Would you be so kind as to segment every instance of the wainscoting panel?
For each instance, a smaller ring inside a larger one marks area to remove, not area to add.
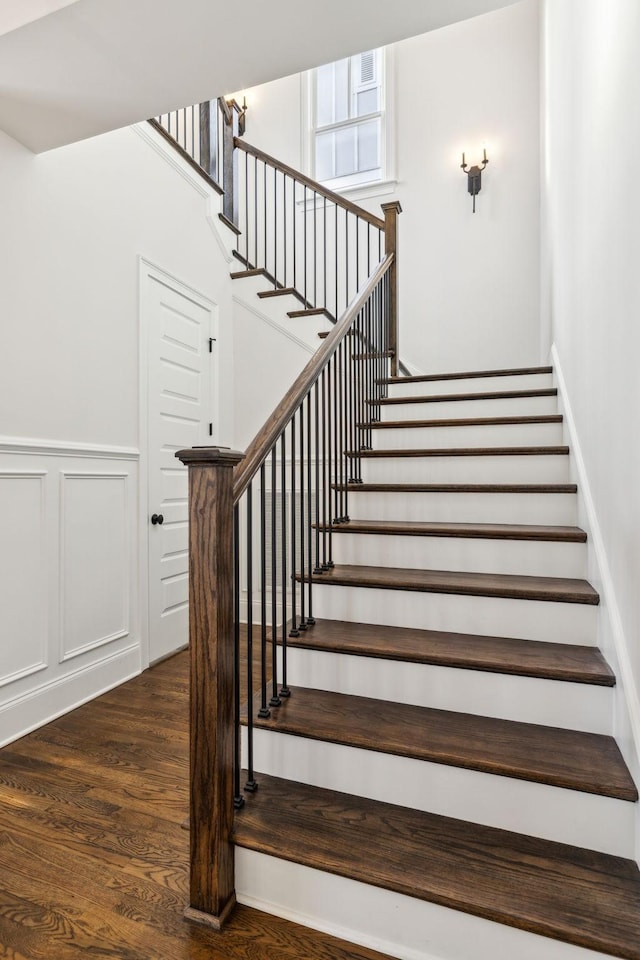
[[[0,437],[0,639],[0,745],[5,744],[141,672],[138,554],[138,450],[123,449]]]
[[[0,530],[2,534],[2,548],[0,552],[0,615],[2,622],[0,649],[0,687],[45,669],[47,665],[48,624],[47,575],[45,516],[45,493],[46,471],[11,471],[1,470],[0,475]]]
[[[61,661],[70,660],[90,650],[127,636],[129,632],[129,591],[131,572],[129,541],[132,533],[128,511],[128,486],[130,478],[127,473],[62,473],[60,522],[61,526],[61,557],[60,568],[61,600],[60,607]]]

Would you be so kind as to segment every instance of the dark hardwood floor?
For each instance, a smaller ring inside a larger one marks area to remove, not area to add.
[[[286,960],[384,960],[379,954],[241,906],[222,935],[185,922],[182,914],[188,898],[188,835],[181,827],[187,813],[187,652],[166,661],[132,681],[0,750],[0,957],[15,960],[70,960],[83,954],[119,960],[272,960],[276,957]]]

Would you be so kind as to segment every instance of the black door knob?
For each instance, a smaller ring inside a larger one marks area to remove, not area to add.
[[[162,525],[164,521],[164,518],[162,514],[153,514],[151,518],[151,521],[152,525],[158,525],[156,524]]]

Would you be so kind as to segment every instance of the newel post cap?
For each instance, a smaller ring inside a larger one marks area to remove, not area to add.
[[[224,466],[233,467],[244,458],[245,454],[242,452],[236,451],[223,447],[216,447],[196,446],[196,447],[184,449],[176,452],[175,457],[181,460],[181,462],[187,466]]]
[[[387,211],[395,211],[396,214],[400,214],[403,210],[399,201],[393,201],[387,203],[381,204],[381,208],[386,215]]]

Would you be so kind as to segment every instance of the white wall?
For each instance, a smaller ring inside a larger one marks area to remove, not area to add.
[[[401,42],[392,46],[397,185],[385,194],[357,200],[378,215],[381,202],[399,199],[404,211],[400,219],[400,341],[402,357],[426,372],[531,364],[539,362],[539,12],[537,0],[526,0],[510,7]],[[301,79],[298,75],[246,91],[249,105],[246,140],[298,168],[302,165]],[[490,160],[474,217],[460,164],[463,148],[469,159],[479,159],[485,138]]]
[[[140,255],[218,305],[221,384],[220,442],[230,444],[233,434],[230,264],[223,252],[218,196],[168,150],[159,136],[146,124],[36,157],[5,134],[0,134],[0,203],[3,225],[0,241],[0,621],[0,744],[137,672],[145,662],[146,597],[139,587],[146,556],[146,507],[145,451],[139,448],[139,259]]]
[[[601,643],[616,670],[622,695],[618,701],[617,734],[637,777],[639,771],[634,756],[640,741],[640,545],[640,446],[637,441],[637,424],[640,413],[640,378],[637,374],[640,354],[640,285],[638,278],[640,195],[636,188],[640,138],[638,119],[640,8],[636,0],[546,0],[544,15],[545,103],[546,121],[543,190],[545,232],[543,247],[546,342],[553,341],[565,388],[565,403],[570,409],[581,466],[582,521],[588,525],[592,550],[590,576],[603,597]]]

